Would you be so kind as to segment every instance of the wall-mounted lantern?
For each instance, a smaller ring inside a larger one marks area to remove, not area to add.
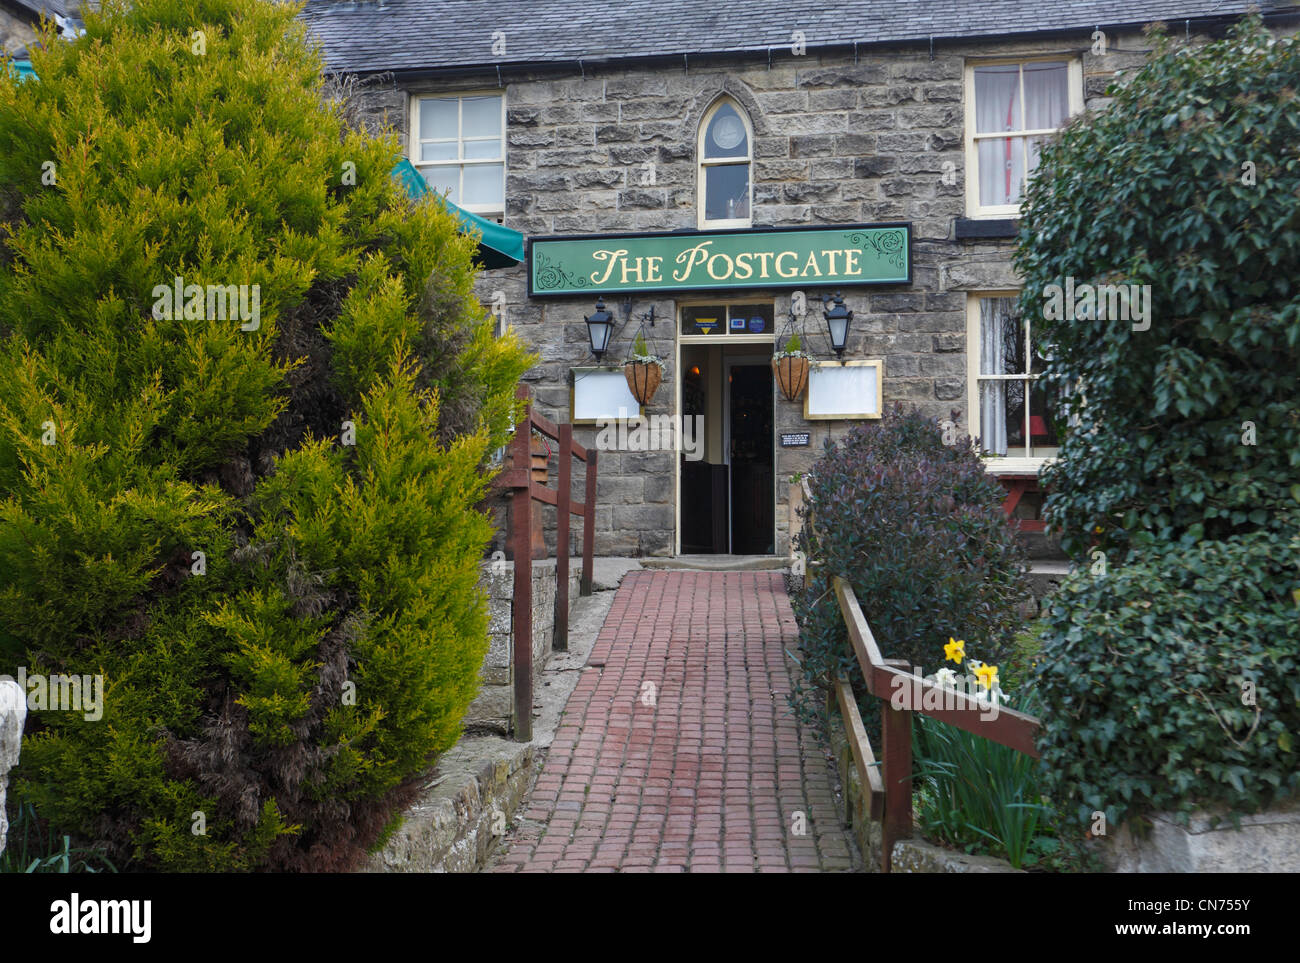
[[[599,298],[596,307],[596,311],[590,316],[583,316],[588,328],[592,354],[599,360],[608,348],[610,338],[614,325],[614,319],[613,314],[606,310],[603,298]]]
[[[852,310],[846,308],[841,294],[837,291],[833,300],[833,307],[825,308],[823,312],[828,327],[831,345],[837,356],[841,360],[846,347],[848,331],[853,315]],[[828,295],[823,295],[822,300],[824,305],[830,303],[833,299]]]

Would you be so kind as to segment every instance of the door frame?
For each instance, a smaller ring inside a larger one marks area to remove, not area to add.
[[[771,345],[771,350],[766,357],[770,360],[775,347],[779,319],[776,312],[776,298],[771,296],[737,294],[731,298],[720,292],[718,297],[697,296],[677,299],[674,306],[675,338],[673,363],[674,379],[673,413],[679,427],[682,423],[682,368],[681,359],[683,345]],[[723,304],[727,306],[750,304],[772,305],[775,320],[771,331],[760,334],[731,335],[725,332],[715,335],[690,335],[683,342],[682,329],[682,308],[700,305]],[[681,556],[681,431],[674,431],[675,440],[673,466],[674,538],[673,546],[674,556]],[[724,427],[728,434],[724,441],[724,451],[728,460],[728,480],[730,480],[730,455],[726,448],[729,437],[729,422],[724,411]],[[776,463],[775,382],[774,378],[774,395],[773,468]],[[774,496],[773,509],[773,522],[775,527],[776,501]],[[730,516],[728,522],[728,547],[730,548]]]

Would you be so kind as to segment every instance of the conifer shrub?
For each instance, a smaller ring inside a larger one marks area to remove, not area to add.
[[[486,602],[476,583],[492,522],[478,506],[488,489],[490,452],[505,443],[516,382],[530,361],[513,334],[500,338],[472,292],[474,244],[437,200],[412,206],[389,175],[401,152],[395,135],[373,138],[350,127],[322,92],[322,62],[290,5],[249,0],[109,0],[72,43],[46,32],[31,57],[39,80],[0,83],[0,669],[102,677],[103,717],[62,710],[31,712],[15,791],[58,831],[102,848],[119,868],[178,870],[338,870],[354,865],[415,790],[419,773],[457,738],[486,649]]]
[[[861,676],[833,589],[833,576],[843,576],[852,588],[885,658],[900,658],[933,672],[935,652],[951,637],[977,642],[985,660],[996,665],[1017,630],[1020,605],[1028,598],[1025,554],[1001,508],[1005,494],[967,442],[946,446],[938,422],[897,405],[886,409],[880,423],[856,426],[838,441],[829,441],[807,480],[810,493],[797,546],[808,562],[804,588],[791,598],[801,629],[802,679],[796,685],[796,704],[814,713],[824,699],[824,690],[841,672],[851,678],[861,694]],[[877,720],[878,706],[864,706],[864,720]]]

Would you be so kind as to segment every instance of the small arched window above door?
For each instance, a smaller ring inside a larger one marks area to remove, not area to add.
[[[697,154],[699,166],[698,177],[698,227],[703,228],[749,228],[752,223],[752,127],[744,110],[733,99],[724,97],[719,99],[705,114],[700,127]]]

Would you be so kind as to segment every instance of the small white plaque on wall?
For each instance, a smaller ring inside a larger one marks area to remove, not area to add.
[[[572,423],[578,425],[593,425],[600,421],[624,420],[639,418],[644,413],[628,386],[623,368],[619,367],[580,367],[571,369],[571,385],[570,410]]]
[[[853,419],[881,418],[883,393],[883,362],[879,360],[858,360],[845,362],[815,362],[810,369],[808,386],[805,393],[804,418],[811,420]]]

